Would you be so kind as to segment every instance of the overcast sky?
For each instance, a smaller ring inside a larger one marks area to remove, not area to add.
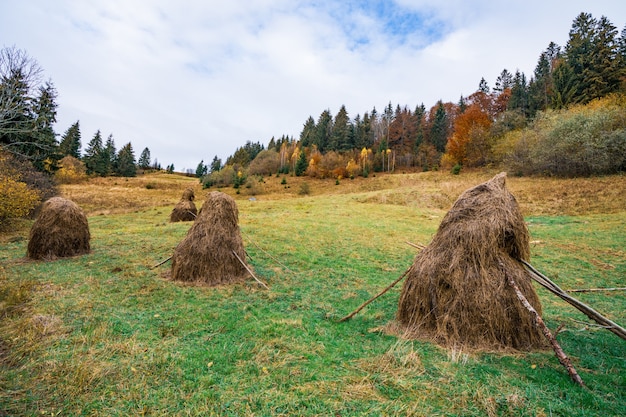
[[[621,32],[626,23],[626,0],[530,0],[526,1],[484,0],[309,1],[291,0],[0,0],[0,47],[16,46],[35,58],[58,90],[58,119],[55,129],[60,136],[76,121],[80,121],[83,150],[98,129],[105,140],[112,133],[118,149],[131,141],[137,159],[146,146],[163,167],[173,163],[177,171],[196,168],[201,159],[208,164],[215,155],[224,160],[248,140],[266,145],[272,136],[291,135],[297,139],[308,116],[316,119],[325,108],[335,115],[344,104],[351,118],[377,107],[380,112],[389,102],[413,109],[422,102],[428,109],[440,99],[453,102],[476,91],[482,76],[492,88],[498,75],[505,68],[514,73],[519,68],[530,80],[540,54],[552,41],[565,46],[573,19],[583,11],[596,17],[606,16]]]

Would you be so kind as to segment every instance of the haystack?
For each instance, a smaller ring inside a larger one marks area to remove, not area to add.
[[[397,315],[397,320],[407,333],[417,337],[426,336],[446,346],[462,346],[492,349],[511,348],[525,351],[546,346],[543,336],[533,323],[532,317],[517,298],[514,291],[507,283],[507,277],[512,277],[533,307],[541,314],[541,304],[531,282],[531,278],[518,259],[528,261],[530,256],[529,233],[516,200],[505,186],[506,173],[501,173],[490,180],[464,192],[445,216],[431,243],[417,255],[402,289]]]
[[[246,278],[248,273],[245,267],[237,258],[245,261],[245,252],[241,235],[238,225],[238,208],[233,198],[223,193],[215,191],[208,194],[194,223],[183,240],[176,248],[172,257],[171,278],[175,280],[204,283],[210,286],[238,282]]]
[[[193,201],[195,197],[194,192],[190,187],[184,191],[182,196],[180,200],[176,205],[173,210],[170,216],[170,222],[193,221],[196,219],[197,214],[197,210],[194,202]]]
[[[90,252],[90,233],[87,219],[81,208],[72,201],[61,197],[52,197],[43,204],[38,216],[31,229],[27,251],[27,258],[50,260],[57,258],[86,254]]]

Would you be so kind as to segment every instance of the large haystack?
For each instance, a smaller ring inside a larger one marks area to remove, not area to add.
[[[81,208],[70,200],[60,197],[53,197],[46,201],[42,206],[37,218],[30,231],[30,236],[27,251],[27,258],[50,260],[57,258],[86,254],[90,252],[90,233],[87,219]]]
[[[242,281],[248,274],[246,269],[233,253],[233,250],[241,260],[245,262],[245,252],[241,235],[238,225],[238,209],[233,198],[223,193],[216,191],[209,193],[194,223],[183,240],[176,248],[172,257],[171,279],[204,283],[212,286]]]
[[[184,191],[184,192],[180,200],[176,205],[173,210],[170,216],[170,222],[193,221],[196,219],[197,214],[197,210],[194,202],[193,201],[195,197],[193,189],[189,188]]]
[[[533,307],[541,314],[541,304],[531,282],[531,278],[517,259],[530,260],[529,234],[517,202],[505,185],[506,173],[501,173],[489,181],[468,190],[461,195],[444,218],[431,243],[418,254],[404,284],[399,302],[397,321],[414,337],[426,336],[446,346],[462,346],[493,349],[508,348],[527,350],[545,346],[543,336],[533,323],[532,317],[517,298],[506,277],[512,277]]]

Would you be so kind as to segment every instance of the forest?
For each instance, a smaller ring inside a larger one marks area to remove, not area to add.
[[[267,146],[249,141],[228,158],[223,167],[216,155],[210,166],[199,165],[197,173],[208,172],[203,181],[206,186],[238,184],[238,177],[248,175],[295,174],[321,178],[366,177],[371,172],[413,169],[422,170],[453,169],[457,174],[462,167],[475,168],[490,166],[502,166],[518,175],[588,176],[620,172],[625,169],[626,147],[624,100],[623,96],[626,86],[626,27],[619,36],[617,28],[604,16],[597,20],[589,13],[581,13],[572,23],[567,44],[562,47],[552,42],[540,55],[533,74],[529,79],[523,72],[502,69],[492,89],[484,78],[479,81],[477,90],[467,97],[461,96],[457,103],[439,101],[427,109],[423,103],[411,108],[390,102],[381,112],[375,108],[351,119],[344,105],[334,116],[329,109],[323,110],[316,120],[311,115],[304,123],[299,138],[284,135],[270,140]]]
[[[298,138],[288,135],[271,138],[267,145],[249,140],[223,162],[216,155],[209,165],[201,160],[195,172],[186,173],[199,177],[204,186],[240,186],[259,177],[277,174],[340,179],[398,170],[452,170],[455,174],[466,168],[500,167],[516,175],[541,175],[569,177],[611,174],[626,170],[626,28],[620,33],[607,17],[595,18],[587,12],[574,18],[565,47],[551,42],[540,55],[531,78],[519,71],[502,70],[492,88],[483,77],[475,92],[455,103],[439,101],[428,109],[423,103],[412,106],[388,103],[381,111],[376,109],[351,117],[343,105],[335,115],[327,108],[316,118],[308,116]],[[42,82],[43,70],[25,51],[12,47],[0,50],[0,140],[1,194],[0,220],[24,215],[38,203],[55,194],[55,184],[81,181],[91,176],[135,176],[138,170],[161,170],[161,165],[146,146],[137,160],[130,141],[117,151],[112,133],[104,140],[99,129],[82,151],[80,124],[78,120],[60,136],[53,130],[57,112],[57,92],[52,81]],[[167,172],[175,172],[172,164],[166,167]]]

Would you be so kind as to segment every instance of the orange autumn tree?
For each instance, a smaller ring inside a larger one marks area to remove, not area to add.
[[[480,150],[491,126],[492,120],[490,116],[479,103],[475,102],[468,106],[464,112],[457,116],[454,125],[454,132],[447,144],[445,159],[455,164],[467,166],[476,166],[481,164]]]

